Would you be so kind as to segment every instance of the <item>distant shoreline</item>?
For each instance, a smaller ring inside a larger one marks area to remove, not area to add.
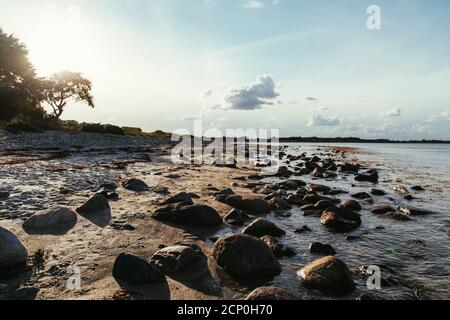
[[[345,138],[340,137],[334,138],[305,137],[290,137],[286,138],[280,138],[279,141],[285,143],[290,143],[288,142],[297,143],[350,143],[374,143],[397,144],[399,143],[404,144],[450,144],[450,140],[401,140],[379,139],[364,139],[351,137]]]

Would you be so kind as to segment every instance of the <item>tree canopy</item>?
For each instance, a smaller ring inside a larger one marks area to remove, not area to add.
[[[87,103],[90,107],[94,108],[94,99],[91,93],[92,87],[91,82],[79,73],[65,71],[55,74],[48,78],[43,78],[37,77],[36,71],[29,59],[28,55],[28,51],[25,45],[13,35],[5,33],[0,27],[0,120],[7,121],[18,118],[33,120],[37,118],[43,119],[46,115],[43,107],[46,102],[52,107],[54,118],[59,119],[70,100]]]

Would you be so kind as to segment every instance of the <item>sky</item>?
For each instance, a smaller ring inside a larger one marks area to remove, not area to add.
[[[195,121],[201,119],[204,129],[215,128],[224,132],[228,129],[280,129],[281,136],[352,136],[366,138],[416,139],[450,139],[450,0],[343,0],[339,1],[297,0],[76,0],[68,1],[0,0],[0,27],[20,38],[28,47],[31,60],[40,75],[47,76],[62,70],[78,71],[92,81],[96,107],[93,111],[84,105],[70,103],[62,118],[144,128],[147,132],[159,129],[169,131],[192,130]],[[380,11],[372,11],[374,5]]]

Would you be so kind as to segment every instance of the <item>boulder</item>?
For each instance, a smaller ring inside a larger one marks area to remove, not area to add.
[[[319,192],[326,193],[331,191],[331,188],[328,186],[323,185],[319,184],[309,184],[308,186],[308,190],[314,192]]]
[[[61,207],[59,208],[50,210],[35,214],[26,220],[23,224],[23,229],[29,234],[45,234],[58,235],[67,233],[71,229],[76,225],[77,221],[77,213],[69,208]]]
[[[365,182],[378,183],[379,177],[379,176],[377,172],[378,171],[372,170],[371,171],[365,174],[360,174],[355,176],[355,181],[361,182]]]
[[[296,194],[290,194],[286,199],[287,202],[292,205],[304,205],[305,203],[303,199],[304,196],[303,196]]]
[[[394,191],[400,194],[406,195],[410,193],[409,192],[406,188],[407,187],[401,186],[397,186],[393,188]]]
[[[302,278],[304,286],[310,288],[318,290],[326,294],[340,296],[342,296],[353,292],[356,287],[354,283],[350,272],[344,262],[333,256],[327,256],[312,262],[299,270],[298,274]]]
[[[372,209],[372,213],[377,214],[385,214],[389,212],[396,212],[396,210],[392,207],[389,205],[385,205],[385,204],[383,205],[378,205],[373,207]]]
[[[190,194],[185,192],[181,192],[167,199],[163,204],[164,205],[179,203],[183,203],[188,205],[192,205],[194,204],[192,198]]]
[[[343,200],[340,204],[340,206],[348,209],[356,211],[360,211],[362,210],[362,206],[361,205],[358,201],[351,199],[346,199],[348,200]]]
[[[185,245],[178,245],[164,248],[158,251],[150,258],[148,262],[165,274],[172,274],[178,272],[182,272],[186,269],[197,263],[201,259],[202,255],[199,249],[195,250],[193,247]]]
[[[0,191],[0,199],[5,199],[9,197],[10,195],[10,193],[8,192]]]
[[[333,229],[344,232],[351,231],[357,228],[361,225],[361,218],[359,214],[348,209],[344,208],[330,208],[323,213],[321,217],[321,224]]]
[[[24,245],[21,241],[15,234],[8,230],[0,226],[0,268],[8,268],[18,266],[23,264],[27,261],[28,255],[27,250]]]
[[[363,200],[372,198],[371,195],[365,192],[362,192],[354,194],[351,196],[354,198]]]
[[[110,208],[109,204],[107,200],[103,195],[97,194],[96,194],[84,204],[80,207],[75,210],[80,214],[89,214],[102,212],[106,210],[110,210]]]
[[[269,246],[261,240],[252,236],[241,234],[234,234],[223,237],[216,241],[212,251],[212,257],[218,265],[228,274],[236,279],[262,279],[273,278],[281,273],[281,266]]]
[[[142,180],[133,178],[123,183],[123,187],[128,190],[136,192],[144,192],[149,191],[149,188],[147,184],[143,181]]]
[[[434,212],[432,211],[427,210],[423,209],[420,209],[409,207],[400,206],[399,209],[402,213],[408,216],[420,216],[434,214]]]
[[[280,243],[274,238],[270,236],[264,236],[260,238],[260,239],[266,243],[271,249],[276,257],[290,257],[296,255],[295,251],[292,249]]]
[[[328,244],[323,244],[319,242],[315,242],[311,244],[310,243],[309,249],[310,253],[314,254],[327,255],[335,255],[336,253],[335,249],[330,245]]]
[[[338,165],[338,172],[345,173],[358,173],[359,171],[359,166],[358,164],[354,164],[346,163],[344,164]]]
[[[249,294],[244,300],[257,301],[273,301],[294,300],[298,300],[300,299],[287,290],[276,287],[271,286],[269,287],[261,287],[256,289]]]
[[[240,210],[236,209],[232,209],[224,218],[223,221],[228,224],[231,225],[238,226],[242,226],[249,217],[245,213]]]
[[[378,189],[372,189],[371,192],[372,195],[378,196],[382,196],[386,195],[386,192],[382,190]]]
[[[327,200],[322,200],[318,202],[314,205],[314,210],[325,210],[331,207],[332,208],[336,207],[334,206],[336,205],[332,202]]]
[[[275,175],[279,177],[289,177],[293,174],[292,173],[286,166],[280,166],[278,169],[276,174]]]
[[[260,218],[259,218],[245,228],[242,232],[244,234],[252,235],[258,237],[266,236],[266,235],[270,236],[279,237],[285,235],[285,231],[281,229],[273,223],[264,219]]]
[[[122,281],[134,286],[151,283],[162,283],[165,279],[161,271],[141,258],[129,254],[121,253],[116,259],[114,264],[112,273],[114,278],[118,281]]]
[[[161,221],[165,221],[188,226],[204,227],[221,225],[222,221],[221,217],[215,209],[206,205],[185,205],[180,203],[178,204],[174,204],[168,205],[161,207],[154,212],[151,216],[156,220]]]
[[[231,195],[226,197],[223,201],[226,204],[234,208],[236,208],[248,213],[255,214],[266,214],[271,212],[272,208],[270,204],[267,200],[260,198],[244,198],[239,195]]]
[[[273,210],[278,211],[286,211],[292,209],[291,205],[285,200],[280,197],[273,197],[269,202],[272,207]]]

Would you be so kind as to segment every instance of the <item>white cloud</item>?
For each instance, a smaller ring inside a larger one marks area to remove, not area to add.
[[[397,107],[395,108],[394,108],[385,112],[381,112],[383,113],[379,114],[383,117],[400,117],[402,115],[402,111],[401,108]]]
[[[426,121],[429,122],[445,121],[450,121],[450,111],[445,111],[438,114],[431,115]]]
[[[248,0],[244,6],[244,7],[254,9],[258,9],[264,7],[264,2],[261,0]]]
[[[318,114],[310,114],[307,126],[309,127],[320,126],[338,126],[341,124],[342,120],[336,116],[328,117]]]
[[[228,109],[237,110],[254,110],[263,108],[265,106],[274,104],[274,99],[281,95],[276,91],[277,87],[273,79],[270,75],[262,75],[257,77],[256,82],[247,86],[236,89],[232,89],[225,97],[225,101]]]
[[[421,124],[417,123],[419,124],[415,124],[412,129],[415,132],[429,134],[432,128],[432,126],[428,124]]]

